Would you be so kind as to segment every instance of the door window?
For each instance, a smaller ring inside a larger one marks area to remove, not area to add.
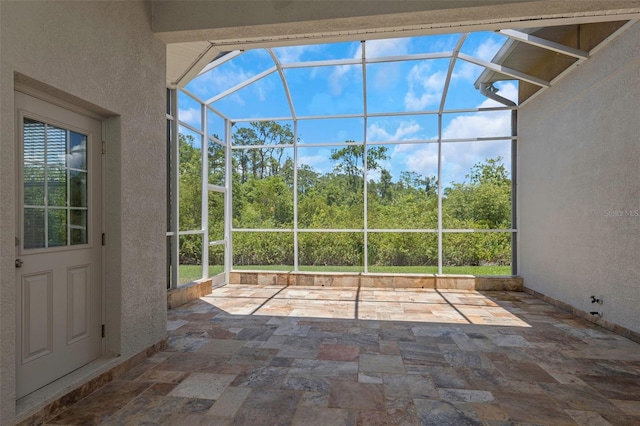
[[[87,136],[77,132],[33,119],[24,117],[23,122],[23,192],[24,196],[23,219],[24,229],[23,240],[25,249],[37,249],[88,244],[87,202],[88,192],[87,147]]]

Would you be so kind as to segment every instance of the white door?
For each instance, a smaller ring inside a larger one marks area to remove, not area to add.
[[[15,92],[18,131],[16,152],[18,169],[17,190],[16,268],[17,334],[16,351],[17,395],[18,399],[102,356],[102,202],[101,185],[102,175],[101,122],[21,93]]]

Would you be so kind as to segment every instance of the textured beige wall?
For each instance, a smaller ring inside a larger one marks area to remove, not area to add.
[[[14,410],[15,274],[13,263],[14,255],[15,178],[14,149],[16,124],[13,97],[15,72],[20,73],[69,95],[68,100],[80,99],[96,111],[110,111],[115,118],[108,120],[107,151],[107,275],[106,290],[108,353],[130,356],[161,340],[166,335],[165,222],[165,45],[153,35],[150,26],[150,4],[143,2],[20,2],[0,1],[0,8],[0,219],[0,424],[12,424]]]
[[[519,272],[524,278],[526,286],[584,311],[601,311],[605,320],[640,333],[640,261],[640,141],[640,25],[636,24],[550,89],[521,108],[519,115],[518,181],[519,243]],[[589,295],[604,296],[603,306],[590,303]]]

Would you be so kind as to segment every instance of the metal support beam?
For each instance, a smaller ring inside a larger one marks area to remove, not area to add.
[[[270,55],[276,66],[278,72],[281,78],[282,83],[286,94],[287,99],[290,109],[292,117],[295,121],[296,116],[293,102],[286,77],[284,73],[282,65],[274,53],[272,49],[267,48],[266,50]]]
[[[232,174],[231,123],[229,120],[225,120],[225,170],[225,182],[224,209],[224,238],[226,242],[224,260],[225,283],[230,284],[230,274],[233,264],[232,224]]]
[[[298,212],[298,120],[294,120],[294,128],[293,163],[294,165],[293,172],[293,226],[294,264],[293,266],[294,272],[298,272],[299,268],[299,256],[298,219],[299,221]]]
[[[517,176],[517,139],[513,139],[511,145],[511,229],[517,229]],[[518,275],[518,262],[517,233],[512,231],[511,236],[511,271],[512,275]],[[518,111],[514,109],[511,114],[511,121],[512,135],[517,137],[517,117]]]
[[[438,227],[437,225],[438,232],[437,236],[438,244],[438,274],[442,274],[443,260],[443,237],[442,228],[443,224],[442,211],[443,186],[442,181],[442,115],[440,112],[438,115],[438,160],[437,167],[438,197],[437,201],[438,209]]]
[[[637,19],[633,19],[623,25],[592,49],[590,50],[589,55],[592,56],[597,52],[608,44],[614,39],[634,25],[639,21]],[[577,67],[581,65],[586,60],[579,59],[551,80],[550,83],[552,85],[563,78],[570,73]],[[530,102],[542,93],[542,90],[538,90],[523,102],[520,105],[521,107]]]
[[[227,96],[236,92],[249,85],[266,77],[276,71],[278,69],[274,66],[253,77],[248,79],[241,83],[213,97],[207,100],[205,104],[209,105]]]
[[[463,60],[509,76],[541,87],[548,88],[551,84],[547,81],[539,78],[495,63],[482,60],[463,53],[459,53],[458,57]]]
[[[171,132],[171,165],[170,169],[171,177],[171,231],[173,235],[171,239],[171,288],[177,288],[179,280],[179,208],[178,204],[179,200],[179,153],[178,108],[178,100],[177,89],[171,90],[171,114],[173,118]]]
[[[201,227],[203,231],[202,252],[202,278],[207,278],[209,275],[209,252],[208,211],[208,201],[209,197],[208,184],[208,176],[209,172],[208,163],[208,148],[207,125],[207,112],[206,105],[201,102],[201,119],[203,136],[201,134],[201,159],[202,163],[201,172],[202,173],[201,180]]]
[[[589,59],[589,53],[585,51],[554,42],[532,35],[519,31],[507,29],[508,30],[501,30],[498,32],[512,39],[528,44],[565,55],[574,57],[578,59]]]
[[[452,53],[447,73],[439,107],[439,114],[443,113],[447,95],[451,80],[454,68],[461,48],[469,33],[466,33],[461,35],[456,45],[453,53]]]
[[[239,50],[235,50],[227,53],[212,61],[203,68],[198,74],[199,76],[209,71],[214,68],[215,68],[244,53],[244,51]]]
[[[361,40],[361,56],[362,78],[363,102],[363,113],[364,117],[363,122],[363,139],[364,143],[363,148],[363,225],[364,229],[363,244],[363,269],[364,273],[368,273],[368,195],[367,172],[367,120],[367,90],[366,57],[366,42]]]

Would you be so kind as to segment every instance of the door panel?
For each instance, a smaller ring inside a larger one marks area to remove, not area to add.
[[[16,350],[17,398],[21,397],[44,386],[100,357],[102,353],[102,248],[101,244],[102,222],[102,192],[101,123],[95,120],[24,94],[15,92],[19,130],[17,141],[17,162],[20,166],[16,196],[17,202],[16,257],[16,282],[19,299],[17,307],[17,339]]]
[[[90,335],[90,324],[89,326],[91,290],[90,286],[91,280],[90,265],[84,265],[68,269],[67,286],[68,303],[67,304],[67,343],[71,344]]]
[[[51,271],[47,272],[23,276],[22,281],[22,288],[23,292],[22,297],[23,302],[22,309],[23,331],[23,352],[21,362],[25,363],[52,352],[53,332],[53,279]]]

